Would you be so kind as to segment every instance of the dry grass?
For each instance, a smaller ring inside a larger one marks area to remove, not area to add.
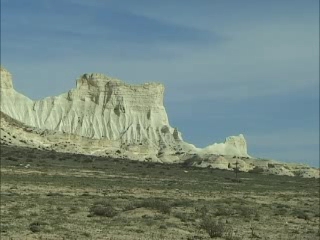
[[[165,239],[225,239],[230,240],[260,238],[265,239],[317,239],[319,234],[319,181],[314,179],[306,179],[276,176],[267,176],[256,174],[240,173],[241,183],[233,182],[234,176],[232,172],[207,169],[189,168],[186,174],[186,166],[174,165],[164,165],[153,163],[142,163],[119,159],[96,158],[80,155],[67,154],[1,146],[1,239],[142,239],[148,240]],[[26,168],[27,163],[31,166]]]

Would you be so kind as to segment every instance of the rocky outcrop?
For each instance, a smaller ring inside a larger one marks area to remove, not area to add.
[[[102,74],[83,74],[76,82],[76,87],[68,92],[55,97],[50,97],[37,101],[32,100],[14,90],[11,75],[7,70],[1,67],[1,111],[10,117],[27,125],[35,128],[79,136],[87,139],[106,140],[126,151],[144,155],[154,155],[163,161],[179,161],[180,158],[177,153],[217,154],[243,156],[248,157],[246,143],[243,135],[227,138],[225,143],[214,144],[203,149],[199,149],[194,146],[183,141],[181,134],[177,129],[170,126],[167,114],[163,104],[164,86],[158,83],[148,83],[140,85],[129,85],[118,79],[108,77]]]
[[[190,166],[221,169],[233,171],[237,166],[240,171],[256,173],[296,176],[308,178],[319,178],[319,169],[300,164],[283,163],[271,160],[253,158],[248,155],[246,141],[243,135],[227,137],[224,143],[215,143],[202,149],[183,141],[181,134],[177,129],[170,126],[163,102],[164,85],[156,83],[148,83],[140,85],[128,85],[120,80],[108,77],[102,74],[84,74],[77,80],[76,88],[55,97],[50,97],[37,101],[32,100],[14,90],[11,75],[6,69],[1,68],[1,77],[0,86],[1,96],[0,127],[1,144],[20,146],[47,150],[131,159],[141,161],[156,161],[168,163],[180,162]]]
[[[2,89],[12,89],[13,87],[12,81],[12,77],[11,73],[6,70],[5,68],[1,67],[0,68],[0,78],[1,76],[0,87]]]
[[[184,156],[184,162],[187,166],[191,166],[204,168],[208,168],[228,170],[233,171],[237,168],[241,172],[247,172],[255,174],[264,174],[273,175],[292,176],[307,178],[320,178],[320,170],[303,164],[290,163],[286,163],[268,159],[264,159],[243,157],[237,157],[225,156],[209,154],[198,155],[194,154],[195,155]]]
[[[201,149],[201,152],[205,154],[206,153],[214,153],[212,152],[222,155],[231,155],[236,156],[249,157],[248,153],[247,152],[247,146],[246,141],[242,133],[238,136],[233,136],[227,137],[224,143],[215,143],[206,147],[203,149]]]
[[[124,142],[151,142],[162,141],[167,142],[173,139],[173,134],[174,130],[169,125],[167,115],[163,106],[163,95],[164,89],[163,85],[154,83],[137,86],[131,86],[124,83],[119,80],[110,78],[100,74],[84,74],[77,82],[77,87],[66,93],[56,97],[49,97],[39,101],[32,101],[18,93],[12,88],[8,88],[10,80],[1,79],[2,85],[6,88],[1,88],[2,101],[1,106],[2,111],[13,118],[18,120],[28,125],[42,129],[47,129],[70,133],[95,139],[106,138],[112,140],[118,140]],[[166,136],[168,132],[171,136]]]

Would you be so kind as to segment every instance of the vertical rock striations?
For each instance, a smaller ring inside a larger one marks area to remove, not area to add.
[[[203,149],[198,149],[182,140],[180,132],[169,125],[167,114],[163,104],[164,86],[158,83],[147,83],[140,85],[129,85],[118,79],[108,77],[102,74],[84,74],[76,81],[76,87],[68,92],[55,97],[48,97],[38,101],[34,101],[15,91],[13,87],[11,74],[1,67],[1,111],[10,117],[32,127],[80,136],[92,139],[104,139],[112,141],[118,144],[119,148],[138,153],[153,153],[160,157],[172,156],[178,151],[183,152],[206,153],[243,156],[248,157],[245,139],[243,135],[227,138],[225,143],[211,145]]]

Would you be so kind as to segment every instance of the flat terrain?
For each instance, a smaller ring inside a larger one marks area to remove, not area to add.
[[[178,239],[195,240],[212,238],[229,240],[244,239],[319,239],[319,180],[294,177],[276,176],[247,173],[240,173],[237,181],[233,172],[220,170],[195,168],[176,164],[169,165],[80,155],[68,154],[24,148],[19,148],[1,145],[1,239],[126,239],[130,240],[141,239],[149,240],[164,239]]]

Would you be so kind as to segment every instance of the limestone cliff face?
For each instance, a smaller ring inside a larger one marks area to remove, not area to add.
[[[165,109],[163,105],[163,101],[164,85],[155,83],[148,83],[137,86],[128,85],[117,79],[110,78],[101,74],[85,74],[77,80],[77,87],[68,92],[56,97],[49,97],[39,101],[33,101],[15,91],[12,87],[12,82],[9,72],[1,70],[1,93],[2,97],[1,106],[2,111],[12,117],[30,126],[42,129],[54,130],[96,139],[107,138],[107,139],[120,141],[124,143],[154,143],[163,142],[167,144],[174,140],[174,129],[170,127]]]
[[[148,83],[140,85],[129,85],[118,79],[108,77],[102,74],[84,74],[76,81],[76,87],[68,92],[55,97],[48,97],[38,101],[34,101],[15,91],[13,87],[11,74],[1,67],[1,111],[13,118],[31,127],[56,131],[80,136],[92,139],[104,139],[116,142],[122,148],[138,152],[143,148],[150,152],[166,156],[177,151],[204,153],[213,153],[227,155],[248,156],[245,140],[243,136],[228,138],[225,143],[211,145],[204,149],[197,149],[193,145],[183,142],[180,132],[169,125],[168,117],[163,104],[164,85],[156,83]]]

